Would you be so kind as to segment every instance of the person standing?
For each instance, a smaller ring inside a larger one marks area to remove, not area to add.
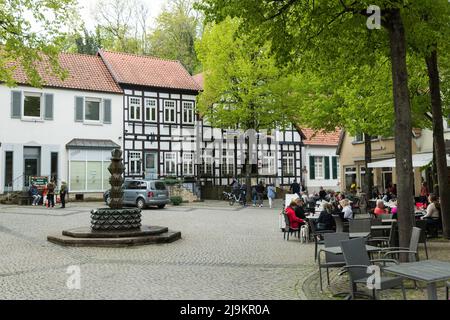
[[[259,207],[263,207],[263,200],[265,188],[264,184],[261,180],[260,183],[256,186],[256,190],[257,194],[258,202]]]
[[[420,196],[420,203],[422,203],[427,204],[428,202],[429,191],[426,182],[423,182],[421,187]]]
[[[290,190],[292,194],[296,194],[300,196],[300,190],[301,192],[300,188],[301,189],[300,185],[297,181],[296,178],[291,185],[290,188]]]
[[[54,208],[55,204],[55,185],[54,180],[51,180],[47,185],[47,192],[48,208]]]
[[[324,201],[327,195],[327,193],[321,185],[319,193],[319,195],[320,200]]]
[[[257,186],[255,185],[254,184],[251,188],[253,204],[253,207],[256,207],[257,201]]]
[[[231,184],[230,185],[232,189],[232,193],[235,195],[236,199],[238,199],[240,194],[240,185],[236,178],[233,178],[233,180]]]
[[[269,185],[267,188],[267,194],[269,202],[269,207],[272,208],[274,199],[275,199],[276,195],[276,190],[274,186],[275,185]]]
[[[61,207],[61,208],[65,208],[65,204],[66,204],[65,200],[67,192],[67,186],[66,182],[63,181],[61,185],[60,193]]]

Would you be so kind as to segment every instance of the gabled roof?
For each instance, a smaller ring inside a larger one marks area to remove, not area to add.
[[[205,89],[204,88],[204,74],[202,73],[201,73],[194,75],[193,78],[196,83],[197,83],[201,90]]]
[[[301,128],[306,137],[304,141],[304,145],[325,146],[338,146],[339,142],[339,138],[342,130],[337,128],[336,131],[332,132],[319,131],[308,128]]]
[[[120,94],[124,92],[114,80],[101,58],[97,56],[68,53],[60,53],[59,58],[60,66],[67,71],[68,75],[66,79],[62,80],[57,76],[53,75],[48,71],[52,69],[47,58],[43,57],[42,61],[36,62],[36,67],[42,79],[44,87],[64,88],[88,91],[115,93]],[[16,68],[13,73],[13,77],[18,84],[29,85],[28,77],[21,66],[16,62]]]
[[[142,86],[164,88],[177,89],[193,91],[200,91],[201,89],[189,73],[179,61],[162,59],[148,56],[142,56],[138,55],[100,50],[98,54],[103,60],[107,66],[116,81],[120,84],[137,85]]]

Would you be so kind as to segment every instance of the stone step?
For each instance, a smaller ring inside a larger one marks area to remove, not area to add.
[[[168,232],[169,231],[167,227],[151,226],[143,226],[140,229],[132,230],[102,231],[94,230],[88,227],[84,227],[67,230],[65,230],[61,233],[65,236],[76,238],[126,238],[147,236],[151,236],[160,235]]]
[[[47,238],[48,241],[62,246],[85,247],[125,247],[146,245],[153,244],[157,244],[170,243],[175,241],[181,239],[181,232],[177,231],[170,231],[157,235],[151,235],[134,237],[110,238],[94,238],[90,237],[82,238],[78,238],[62,235],[49,235]]]

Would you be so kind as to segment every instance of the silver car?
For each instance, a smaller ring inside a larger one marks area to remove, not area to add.
[[[170,202],[169,193],[164,182],[155,180],[125,180],[123,187],[124,191],[123,200],[123,205],[135,206],[141,209],[151,206],[156,206],[161,209],[162,209]],[[109,204],[109,189],[104,196],[105,202]]]

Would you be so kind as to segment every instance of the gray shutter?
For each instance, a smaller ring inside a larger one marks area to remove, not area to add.
[[[18,118],[20,119],[22,115],[22,92],[20,91],[12,91],[11,100],[11,118]]]
[[[54,104],[53,94],[45,94],[44,97],[45,108],[44,115],[44,119],[47,120],[53,120],[53,116],[54,110],[53,112],[54,106],[53,108]]]
[[[84,120],[84,98],[82,97],[75,97],[75,121],[78,122],[83,122]]]
[[[103,108],[104,106],[103,115],[103,122],[106,124],[111,124],[112,122],[111,105],[111,100],[109,99],[104,99],[103,102]]]

